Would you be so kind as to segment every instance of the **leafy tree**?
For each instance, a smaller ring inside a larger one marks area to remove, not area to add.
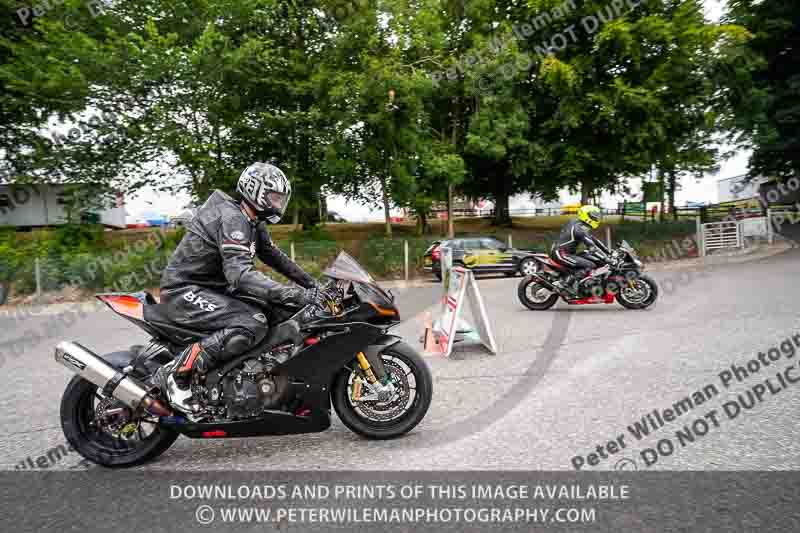
[[[691,147],[698,148],[692,137],[714,120],[704,112],[714,88],[704,83],[707,63],[714,58],[707,52],[733,30],[708,23],[703,19],[700,2],[693,0],[640,3],[635,9],[623,10],[603,2],[586,1],[565,12],[559,22],[516,42],[532,56],[538,58],[537,67],[530,72],[528,93],[533,124],[531,133],[541,151],[540,163],[535,172],[545,189],[565,186],[580,191],[583,204],[601,190],[617,192],[623,189],[628,178],[644,174],[658,161],[681,169]],[[553,13],[559,2],[540,0],[514,10],[520,20],[533,20],[543,12]],[[688,159],[695,163],[709,161],[704,142],[701,150]]]
[[[30,111],[2,128],[4,163],[15,170],[14,181],[50,181],[87,184],[97,193],[113,196],[117,190],[130,191],[152,181],[161,169],[147,166],[161,150],[160,146],[146,142],[141,125],[142,107],[129,91],[121,90],[120,79],[145,77],[123,52],[127,52],[117,31],[127,27],[119,16],[80,1],[69,0],[44,7],[40,5],[23,16],[18,15],[19,5],[14,15],[3,20],[14,20],[17,25],[0,39],[0,53],[4,55],[0,70],[0,83],[4,84],[3,110],[26,108]],[[132,2],[115,2],[113,8],[123,10],[131,7]],[[143,99],[147,93],[133,95]]]
[[[390,209],[391,205],[403,207],[418,215],[420,231],[424,231],[426,217],[434,200],[439,198],[448,180],[458,179],[463,173],[459,157],[454,158],[431,125],[432,110],[428,107],[434,86],[422,66],[430,59],[430,23],[438,21],[430,12],[421,14],[409,3],[400,1],[365,4],[342,25],[336,59],[328,68],[331,85],[329,108],[336,114],[338,135],[334,143],[328,147],[327,157],[331,188],[351,198],[382,207],[384,214],[386,235],[391,236]]]
[[[744,146],[754,150],[750,162],[749,175],[785,178],[798,175],[800,171],[800,7],[799,3],[773,0],[732,0],[729,4],[728,21],[745,27],[754,37],[733,55],[726,73],[730,75],[731,89],[726,93],[733,112],[730,122],[731,127],[744,135],[736,139]]]
[[[603,190],[620,191],[629,179],[657,167],[673,202],[680,173],[705,171],[717,160],[712,141],[721,124],[741,130],[756,148],[757,169],[784,175],[795,168],[794,52],[777,43],[794,40],[796,9],[771,2],[734,1],[730,20],[746,25],[757,37],[745,46],[749,34],[738,26],[709,24],[703,18],[700,0],[652,0],[627,10],[619,2],[546,0],[203,0],[118,0],[93,13],[83,0],[65,0],[23,24],[18,23],[17,4],[2,0],[0,27],[0,156],[14,179],[90,182],[98,191],[134,190],[146,184],[170,191],[174,176],[200,200],[216,188],[231,189],[242,167],[256,160],[272,161],[286,170],[295,185],[292,207],[295,222],[324,220],[325,193],[339,193],[382,209],[390,235],[389,210],[394,205],[416,213],[421,233],[433,204],[446,199],[451,210],[455,194],[494,199],[496,224],[508,224],[508,197],[521,191],[554,198],[563,186],[581,191],[583,202]],[[53,141],[72,127],[78,134]]]
[[[704,18],[702,2],[690,0],[678,4],[665,6],[664,15],[667,40],[661,41],[683,52],[668,55],[652,75],[649,84],[654,87],[660,87],[657,94],[662,106],[661,127],[651,141],[653,147],[649,156],[657,170],[662,191],[666,192],[670,211],[676,219],[675,199],[680,174],[689,173],[698,175],[716,170],[718,157],[717,134],[722,124],[717,104],[720,88],[715,74],[728,59],[731,47],[747,38],[746,32],[736,26],[708,24]],[[662,196],[662,217],[664,204]]]

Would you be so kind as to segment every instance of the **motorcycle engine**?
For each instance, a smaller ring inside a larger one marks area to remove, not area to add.
[[[581,296],[588,297],[594,295],[601,295],[605,292],[602,280],[595,278],[586,278],[580,282],[578,291]]]
[[[259,416],[263,411],[280,405],[288,389],[288,379],[284,376],[277,376],[269,374],[265,363],[255,359],[244,361],[242,368],[229,372],[222,380],[222,400],[227,410],[227,419],[238,419]]]

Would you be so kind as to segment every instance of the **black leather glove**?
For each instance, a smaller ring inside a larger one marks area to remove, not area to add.
[[[307,289],[300,287],[294,287],[287,289],[284,293],[284,300],[289,303],[299,307],[304,307],[308,305],[314,305],[320,307],[324,304],[325,301],[323,293],[315,286]]]
[[[305,305],[312,305],[320,308],[324,308],[327,298],[323,290],[322,290],[316,285],[312,287],[307,289],[303,289],[303,297],[305,301]]]
[[[306,303],[307,307],[303,312],[302,321],[309,322],[329,314],[335,314],[337,306],[339,302],[337,289],[328,287],[323,287],[318,284],[313,287],[308,289],[300,289],[303,293],[301,296]]]

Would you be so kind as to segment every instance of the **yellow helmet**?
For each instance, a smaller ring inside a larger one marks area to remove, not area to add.
[[[598,207],[591,205],[580,206],[577,212],[578,218],[581,221],[589,225],[593,230],[598,228],[603,217],[602,211]]]

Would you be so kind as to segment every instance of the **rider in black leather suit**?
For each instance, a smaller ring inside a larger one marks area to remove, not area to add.
[[[279,222],[291,194],[291,186],[281,170],[269,164],[255,163],[243,172],[238,182],[236,198],[218,190],[211,195],[187,227],[187,231],[162,275],[160,315],[183,329],[209,333],[201,341],[190,346],[171,365],[167,365],[154,381],[166,392],[181,389],[180,399],[169,397],[174,406],[187,412],[192,373],[204,373],[261,342],[267,334],[267,318],[262,311],[236,298],[237,295],[249,295],[265,302],[298,307],[310,304],[323,305],[325,297],[313,278],[287,257],[271,240],[265,222]],[[255,269],[254,260],[255,256],[299,286],[284,285],[271,279]]]
[[[603,255],[608,256],[611,252],[603,243],[591,234],[592,224],[598,227],[601,216],[599,209],[593,206],[584,206],[579,209],[578,219],[570,221],[562,227],[558,240],[554,243],[551,252],[551,258],[567,267],[571,271],[571,275],[564,281],[564,286],[574,294],[577,294],[577,286],[583,278],[597,266],[594,262],[577,255],[578,245],[583,244],[588,248],[595,248]]]

